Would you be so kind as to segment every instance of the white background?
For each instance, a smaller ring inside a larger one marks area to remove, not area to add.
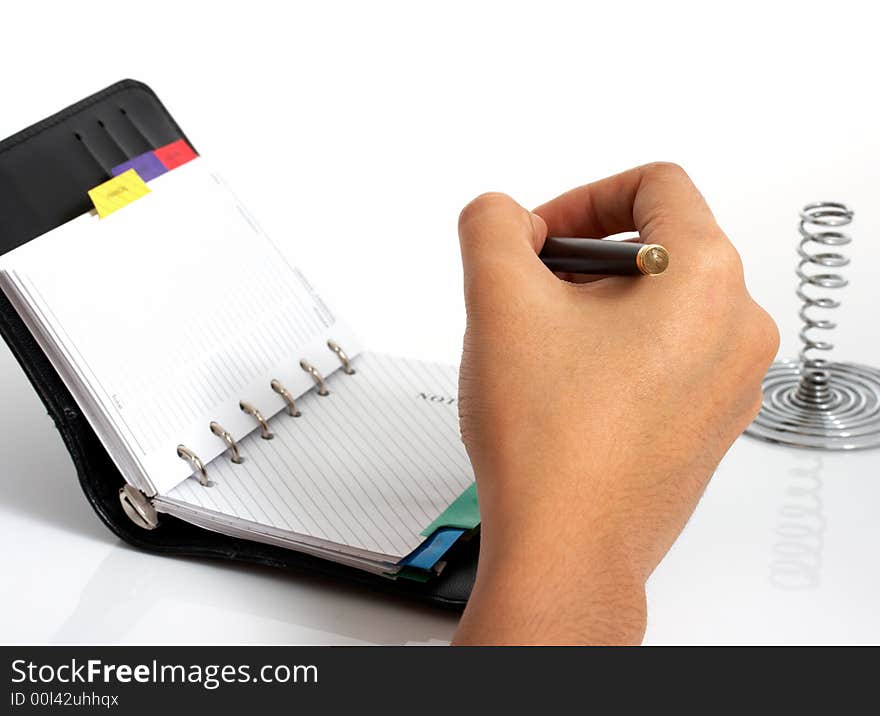
[[[784,357],[797,351],[793,268],[797,210],[817,198],[846,201],[857,211],[836,357],[880,365],[880,323],[876,319],[876,238],[880,230],[876,20],[870,3],[534,3],[155,3],[144,4],[19,3],[3,10],[1,133],[4,137],[125,76],[151,84],[202,154],[224,173],[271,234],[375,350],[457,362],[464,319],[456,229],[457,213],[470,198],[486,190],[504,190],[529,207],[580,183],[652,160],[677,161],[689,171],[743,256],[750,290],[779,322]],[[272,571],[143,555],[119,544],[89,512],[60,439],[6,348],[0,349],[0,458],[0,555],[0,641],[117,641],[400,642],[450,638],[455,617]],[[685,535],[652,581],[650,641],[880,641],[880,619],[871,606],[880,583],[876,567],[879,453],[827,457],[823,463],[827,528],[821,586],[807,594],[785,595],[768,583],[778,505],[797,463],[817,459],[742,440],[724,464]]]

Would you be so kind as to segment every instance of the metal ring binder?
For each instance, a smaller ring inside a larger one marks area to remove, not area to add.
[[[129,518],[138,526],[146,530],[153,530],[159,525],[157,511],[143,493],[130,485],[126,484],[119,491],[119,497],[124,511]]]
[[[288,414],[293,417],[300,417],[301,413],[296,407],[293,397],[280,381],[274,378],[271,382],[271,388],[283,398],[287,406]]]
[[[268,440],[274,437],[269,428],[268,423],[260,411],[252,405],[244,401],[240,401],[240,409],[244,412],[252,416],[259,424],[262,438]]]
[[[222,426],[215,422],[211,422],[210,427],[211,431],[225,442],[229,448],[231,453],[231,461],[234,463],[239,464],[243,461],[237,444],[230,433],[223,428]]]
[[[305,360],[301,360],[300,363],[301,368],[310,374],[315,382],[315,383],[318,388],[318,395],[323,396],[329,395],[329,391],[327,390],[324,378],[317,369]]]
[[[211,484],[208,478],[204,463],[195,453],[182,444],[177,446],[177,455],[191,464],[195,472],[198,473],[198,478],[201,485],[207,487]]]
[[[334,340],[331,339],[327,341],[328,348],[337,355],[343,367],[343,371],[348,375],[355,374],[356,371],[351,367],[351,363],[349,358],[345,352]]]
[[[794,446],[845,450],[880,446],[880,369],[849,363],[835,363],[813,355],[813,351],[830,351],[834,344],[810,334],[815,330],[827,331],[837,327],[833,321],[810,314],[811,309],[834,310],[841,302],[828,296],[809,295],[820,289],[841,289],[849,283],[842,275],[832,271],[848,264],[850,260],[834,248],[849,244],[852,238],[839,228],[852,223],[853,211],[844,204],[833,202],[817,202],[804,207],[800,215],[799,231],[802,238],[797,249],[800,259],[796,272],[800,282],[796,293],[803,303],[799,315],[804,324],[799,336],[803,344],[798,361],[774,362],[763,381],[764,398],[760,414],[745,432],[770,441]],[[811,253],[805,248],[810,244],[817,244],[822,248]],[[806,266],[818,266],[821,270],[809,273]]]

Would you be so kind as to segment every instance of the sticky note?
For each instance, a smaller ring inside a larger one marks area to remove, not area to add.
[[[117,176],[130,169],[134,169],[145,182],[149,182],[156,177],[167,172],[168,168],[163,164],[153,151],[149,151],[126,161],[111,169],[111,175]]]
[[[153,152],[166,169],[171,170],[198,157],[194,151],[184,139],[181,139],[157,149]]]
[[[150,192],[150,190],[134,169],[129,169],[121,174],[95,187],[88,192],[100,218],[104,218]]]
[[[461,495],[447,507],[445,511],[426,528],[420,534],[424,536],[428,536],[441,527],[453,527],[467,530],[475,528],[480,522],[479,508],[477,498],[476,483],[472,483]]]

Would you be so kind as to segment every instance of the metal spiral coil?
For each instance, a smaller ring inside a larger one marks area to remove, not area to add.
[[[844,450],[880,446],[880,370],[851,363],[831,363],[820,355],[833,349],[833,345],[818,332],[833,330],[837,325],[823,312],[839,308],[840,302],[831,296],[821,295],[824,291],[843,289],[849,282],[835,270],[848,265],[849,259],[838,250],[852,241],[851,236],[841,229],[852,222],[854,212],[844,204],[833,202],[817,202],[806,205],[800,214],[799,232],[801,237],[797,250],[800,260],[796,272],[800,281],[796,294],[803,303],[798,315],[804,323],[799,335],[803,346],[797,361],[783,361],[772,364],[763,382],[763,404],[758,416],[745,432],[770,441],[794,446]]]

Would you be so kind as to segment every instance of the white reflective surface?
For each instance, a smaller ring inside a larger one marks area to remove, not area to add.
[[[877,596],[880,591],[880,569],[877,552],[880,541],[880,451],[845,454],[809,451],[773,446],[743,436],[724,459],[692,519],[649,583],[649,627],[645,643],[873,643],[880,642],[880,612],[877,608]]]

